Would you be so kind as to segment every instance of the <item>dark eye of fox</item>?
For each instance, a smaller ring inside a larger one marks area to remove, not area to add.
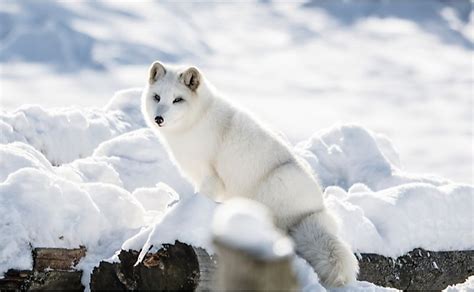
[[[173,102],[173,103],[177,103],[185,101],[184,100],[184,99],[180,97],[178,97],[174,99]]]
[[[157,94],[156,93],[153,97],[156,102],[160,102],[160,96]]]

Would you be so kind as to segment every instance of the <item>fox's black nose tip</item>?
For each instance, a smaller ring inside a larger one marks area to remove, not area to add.
[[[164,122],[164,118],[161,116],[156,116],[155,118],[155,122],[159,125],[160,125]]]

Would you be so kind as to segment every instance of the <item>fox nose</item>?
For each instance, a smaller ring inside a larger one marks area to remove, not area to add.
[[[164,122],[164,118],[161,116],[157,116],[155,117],[155,121],[160,127],[163,122]]]

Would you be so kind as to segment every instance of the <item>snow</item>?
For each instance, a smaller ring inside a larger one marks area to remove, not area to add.
[[[135,236],[125,241],[121,248],[124,250],[132,249],[141,251],[138,262],[145,257],[147,250],[158,251],[163,243],[173,243],[177,240],[199,247],[205,248],[209,252],[213,253],[211,238],[211,223],[216,203],[210,199],[197,193],[186,199],[181,200],[171,207],[162,220],[143,229]]]
[[[193,189],[191,185],[183,178],[171,161],[163,146],[151,129],[146,129],[142,128],[122,135],[103,142],[95,149],[91,156],[85,159],[89,159],[95,162],[105,162],[117,172],[124,186],[127,190],[132,191],[140,187],[151,187],[160,181],[171,186],[179,193],[183,195],[190,193]]]
[[[198,65],[213,83],[233,100],[261,116],[275,129],[282,130],[295,146],[294,150],[308,161],[325,190],[326,206],[340,218],[340,235],[350,243],[355,252],[374,252],[394,258],[418,247],[434,250],[474,249],[474,206],[472,134],[472,74],[459,74],[472,71],[473,34],[471,29],[474,18],[469,1],[347,1],[333,1],[225,3],[182,3],[144,2],[130,5],[125,2],[37,2],[26,1],[3,1],[0,7],[0,235],[0,276],[9,268],[28,269],[32,268],[31,247],[87,247],[88,253],[77,267],[84,270],[83,283],[87,285],[92,268],[101,260],[116,261],[119,249],[142,249],[141,257],[149,250],[158,250],[162,244],[179,240],[214,252],[211,240],[213,218],[229,216],[215,232],[246,247],[255,247],[252,241],[237,241],[229,230],[242,228],[234,219],[243,216],[257,229],[269,231],[267,219],[249,212],[214,214],[226,208],[195,192],[171,162],[160,140],[146,127],[140,112],[140,97],[149,64],[156,59]],[[303,260],[295,257],[294,266],[305,291],[324,291],[311,267]],[[350,290],[371,291],[388,290],[365,282],[357,282]],[[447,291],[473,291],[472,277]],[[262,233],[261,243],[273,243],[271,234],[243,229],[251,233]]]
[[[141,204],[146,210],[165,210],[170,205],[178,201],[179,201],[179,196],[171,187],[161,182],[156,185],[156,188],[139,188],[134,190],[133,195]]]
[[[2,133],[0,142],[5,143],[16,141],[24,142],[33,146],[40,151],[55,165],[71,161],[77,158],[89,156],[96,147],[101,142],[109,139],[139,126],[133,118],[133,113],[129,115],[122,111],[108,111],[107,113],[102,110],[97,109],[81,110],[78,108],[72,108],[57,110],[48,110],[36,105],[25,105],[12,112],[1,112],[1,117],[0,122]]]
[[[472,276],[465,280],[465,282],[455,285],[452,285],[448,287],[444,290],[442,291],[451,292],[470,292],[474,291],[474,276]]]
[[[400,159],[396,150],[389,139],[382,135],[376,135],[361,126],[348,124],[334,126],[316,133],[309,139],[295,146],[299,154],[308,160],[318,176],[323,186],[337,185],[346,189],[357,183],[363,183],[373,190],[378,190],[410,182],[426,182],[434,185],[447,184],[448,180],[431,175],[423,175],[423,176],[408,174],[400,169]]]
[[[452,184],[437,186],[425,183],[406,183],[398,186],[389,188],[376,192],[364,190],[360,191],[356,190],[346,192],[341,188],[333,186],[325,190],[327,206],[336,213],[337,217],[341,219],[341,235],[346,239],[356,252],[369,252],[394,257],[400,256],[416,247],[432,250],[472,250],[474,246],[474,233],[472,217],[474,188],[468,185]]]

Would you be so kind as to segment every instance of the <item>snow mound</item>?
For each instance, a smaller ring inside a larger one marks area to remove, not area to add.
[[[0,145],[0,148],[0,212],[0,233],[4,235],[0,239],[0,274],[11,268],[32,269],[31,247],[58,247],[73,248],[82,245],[89,250],[84,268],[92,269],[99,261],[110,257],[118,250],[126,239],[137,233],[139,229],[162,217],[169,205],[180,198],[168,185],[154,182],[153,187],[137,189],[133,194],[124,188],[120,175],[106,159],[113,159],[105,156],[103,160],[95,160],[91,158],[82,159],[57,167],[51,165],[44,155],[29,145],[19,142]]]
[[[159,181],[169,185],[179,193],[184,195],[192,192],[193,188],[182,176],[176,167],[171,161],[164,147],[151,129],[139,129],[119,136],[104,142],[99,145],[88,159],[98,162],[105,162],[113,168],[119,175],[122,182],[127,190],[132,191],[140,187],[150,187],[156,185]]]
[[[337,214],[341,224],[341,234],[350,244],[355,252],[375,253],[392,257],[398,257],[415,248],[421,248],[438,251],[447,250],[474,250],[473,234],[474,226],[472,219],[474,188],[468,185],[452,184],[437,186],[424,183],[408,183],[375,192],[360,187],[352,188],[348,192],[338,187],[328,187],[325,192],[327,206]]]
[[[30,145],[19,142],[15,142],[15,143],[3,145],[0,148],[0,161],[2,162],[0,165],[0,182],[2,182],[6,179],[9,174],[14,172],[23,168],[31,168],[40,169],[46,172],[52,173],[54,171],[49,161],[47,161],[43,155],[37,151]]]
[[[9,268],[26,269],[32,269],[31,247],[60,247],[73,248],[83,245],[92,250],[97,246],[108,243],[114,246],[113,242],[144,224],[143,218],[144,212],[143,207],[126,191],[115,186],[100,183],[94,184],[77,184],[43,170],[26,167],[11,174],[4,182],[0,183],[0,211],[1,229],[0,275]]]
[[[389,139],[381,135],[376,135],[361,126],[348,124],[346,125],[338,125],[317,132],[311,138],[296,145],[295,150],[309,162],[317,175],[323,187],[336,185],[346,189],[357,183],[363,183],[375,191],[409,182],[424,182],[439,185],[448,183],[449,181],[438,177],[427,175],[422,176],[409,174],[400,169],[401,165],[399,156]]]
[[[274,260],[288,257],[294,254],[293,245],[292,241],[274,227],[273,216],[265,206],[252,200],[241,198],[234,198],[224,203],[217,208],[212,223],[212,231],[214,240],[221,243],[262,259],[269,260]]]
[[[12,112],[0,111],[0,143],[4,144],[17,141],[29,144],[44,154],[53,165],[59,165],[83,157],[89,156],[100,143],[121,134],[145,126],[142,117],[137,114],[141,91],[135,90],[129,90],[117,93],[105,109],[83,109],[75,108],[45,109],[36,105],[26,105]]]
[[[143,116],[141,112],[141,102],[142,88],[132,88],[128,89],[117,91],[103,109],[106,112],[112,111],[120,116],[121,120],[128,121],[131,125],[136,127],[141,126],[145,126],[145,122]]]

